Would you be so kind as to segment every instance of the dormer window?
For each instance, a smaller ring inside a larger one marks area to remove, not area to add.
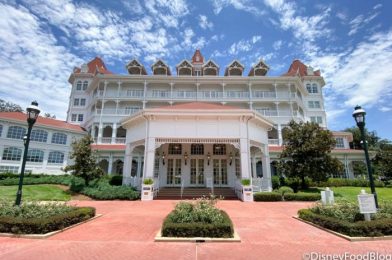
[[[159,60],[153,64],[151,68],[152,70],[154,75],[171,75],[170,68],[161,60]]]
[[[210,60],[204,65],[203,64],[202,70],[203,68],[203,75],[206,76],[217,76],[219,73],[219,67],[214,61]]]
[[[182,76],[191,76],[192,74],[193,69],[193,65],[188,61],[187,60],[183,60],[183,61],[179,63],[176,67],[177,71],[177,75]]]
[[[197,55],[195,60],[198,62],[200,61],[200,57],[198,56]]]
[[[132,75],[147,75],[145,68],[142,64],[135,59],[133,59],[126,65],[126,69],[127,69],[129,74]]]
[[[265,76],[267,73],[269,69],[269,66],[261,59],[257,64],[252,67],[248,75],[249,76]]]
[[[226,68],[225,72],[225,76],[242,76],[243,71],[244,69],[244,67],[239,61],[235,60]]]

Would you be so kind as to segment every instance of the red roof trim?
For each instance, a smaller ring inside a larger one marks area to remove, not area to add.
[[[126,146],[125,144],[92,144],[91,146],[93,150],[117,150],[122,151],[120,150],[125,150]]]

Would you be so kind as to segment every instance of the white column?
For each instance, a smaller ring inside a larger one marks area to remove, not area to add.
[[[108,171],[108,175],[111,175],[112,173],[113,159],[113,155],[111,152],[109,155]]]
[[[143,95],[144,93],[143,97],[143,101],[147,100],[146,99],[147,93],[147,82],[145,79],[144,84],[144,91]],[[144,102],[143,104],[143,108],[146,108],[144,106]]]
[[[94,140],[95,143],[97,140],[95,140],[95,133],[96,135],[95,130],[95,126],[93,123],[92,126],[91,135]]]
[[[283,142],[282,132],[282,128],[281,124],[276,125],[278,126],[278,142],[279,146],[282,146]]]
[[[250,162],[249,154],[250,152],[248,144],[248,139],[246,138],[241,138],[240,141],[240,148],[241,166],[241,174],[242,179],[251,179],[251,175],[249,166]]]
[[[46,170],[48,162],[49,152],[51,151],[47,150],[44,150],[44,155],[43,162],[42,166],[43,170]]]
[[[267,189],[268,191],[272,191],[271,168],[270,170],[270,158],[267,144],[263,150],[263,153],[262,158],[263,176],[263,188]]]
[[[121,86],[122,82],[120,81],[118,81],[118,91],[117,96],[120,97],[121,95]]]
[[[277,114],[278,117],[280,113],[279,112],[279,102],[275,102]]]
[[[126,146],[124,162],[123,173],[123,180],[122,184],[125,185],[129,185],[130,183],[131,174],[132,164],[132,152],[133,148],[128,144]]]
[[[257,161],[255,155],[252,157],[252,165],[253,173],[252,178],[257,178],[256,165]]]
[[[99,125],[98,132],[98,139],[97,143],[101,143],[102,139],[103,127],[102,121]]]
[[[116,143],[117,127],[117,123],[113,123],[112,128],[112,138],[111,143],[114,144]]]
[[[143,178],[153,178],[154,176],[154,172],[155,152],[155,138],[152,138],[148,137],[147,140],[145,156],[144,161],[144,165]]]

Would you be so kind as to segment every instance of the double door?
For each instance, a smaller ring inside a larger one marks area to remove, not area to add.
[[[174,159],[168,159],[167,162],[167,183],[165,183],[169,186],[177,186],[181,185],[182,177],[182,171],[181,166],[182,160],[173,158]]]
[[[227,159],[213,159],[213,178],[214,186],[227,186],[228,184],[227,164]]]
[[[194,158],[190,159],[190,185],[195,186],[204,186],[205,181],[204,178],[204,168],[205,170],[204,163],[204,159],[201,159]]]

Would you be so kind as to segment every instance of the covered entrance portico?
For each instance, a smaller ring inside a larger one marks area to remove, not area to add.
[[[131,167],[132,158],[135,149],[144,149],[144,161],[143,178],[154,178],[154,187],[158,190],[163,187],[193,187],[198,188],[229,187],[234,189],[241,179],[252,179],[251,162],[251,151],[256,149],[259,153],[265,166],[269,165],[268,141],[267,131],[272,127],[272,123],[250,110],[246,109],[240,109],[216,104],[200,103],[189,103],[159,108],[146,109],[123,120],[122,125],[127,130],[126,151],[124,166],[123,183],[127,185],[132,184]],[[263,167],[263,183],[267,190],[271,188],[271,176],[269,167]]]

